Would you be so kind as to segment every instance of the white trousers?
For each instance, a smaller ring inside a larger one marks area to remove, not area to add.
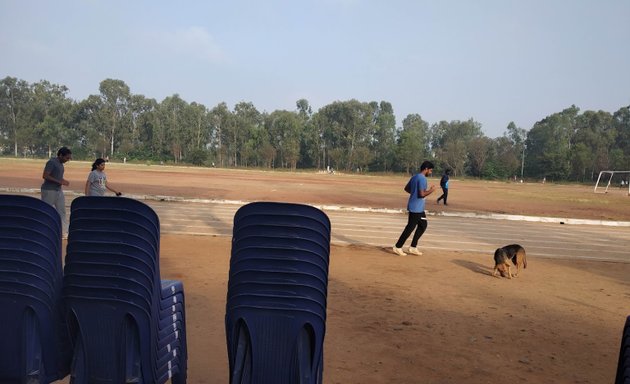
[[[62,190],[51,190],[41,189],[41,199],[45,202],[55,207],[60,216],[62,224],[62,229],[63,233],[68,233],[68,223],[66,217],[65,198]]]

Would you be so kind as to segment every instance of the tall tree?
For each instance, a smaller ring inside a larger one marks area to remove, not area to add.
[[[210,142],[215,154],[218,164],[222,167],[227,165],[228,154],[229,133],[232,131],[234,122],[233,116],[226,103],[222,102],[213,108],[209,113],[209,118],[211,126],[211,138]]]
[[[184,156],[184,150],[186,146],[187,130],[185,116],[188,105],[177,93],[164,99],[160,104],[160,116],[168,146],[168,150],[173,159],[176,163],[181,161]]]
[[[0,125],[2,135],[12,141],[14,149],[14,156],[18,157],[20,143],[24,143],[28,136],[26,131],[28,130],[32,120],[32,114],[30,108],[32,98],[30,86],[26,81],[17,79],[12,77],[6,77],[0,81],[0,118],[4,123]]]
[[[295,171],[300,155],[300,140],[302,133],[302,119],[297,113],[288,111],[274,111],[269,116],[269,132],[271,143],[275,148],[279,157],[281,165]]]
[[[614,144],[614,150],[620,152],[621,156],[617,155],[618,161],[619,164],[615,164],[615,168],[619,170],[630,170],[630,106],[626,106],[621,108],[613,114],[613,120],[617,134]]]
[[[323,169],[330,165],[328,153],[329,149],[326,134],[328,125],[326,116],[318,111],[311,118],[305,127],[303,137],[303,146],[305,149],[304,153],[311,161],[314,166],[318,169]]]
[[[229,127],[231,131],[229,137],[229,145],[232,165],[237,166],[242,165],[247,166],[251,160],[255,159],[254,142],[250,140],[254,134],[262,124],[261,114],[251,102],[239,102],[234,109],[234,124]]]
[[[192,136],[191,149],[200,149],[205,148],[206,145],[210,136],[210,131],[211,127],[208,120],[208,110],[204,105],[193,102],[187,107],[187,114],[189,118],[192,130]]]
[[[103,101],[101,97],[97,95],[90,95],[87,99],[80,101],[76,109],[76,125],[79,131],[78,140],[85,151],[92,157],[97,157],[98,153],[100,157],[104,157],[109,143],[108,136],[109,115],[104,108]]]
[[[576,118],[579,112],[579,108],[572,106],[559,113],[553,114],[534,124],[528,135],[526,143],[529,160],[526,164],[527,173],[531,176],[541,178],[545,177],[557,180],[565,180],[569,174],[570,164],[570,156],[573,134],[576,128]]]
[[[312,109],[307,99],[299,99],[296,103],[296,105],[299,116],[305,120],[308,120],[312,114]]]
[[[130,96],[130,90],[123,80],[107,79],[100,82],[99,90],[104,104],[104,108],[108,117],[110,145],[110,154],[114,155],[116,140],[120,135],[119,131],[123,129],[122,123],[128,111]]]
[[[391,169],[393,163],[395,139],[396,139],[396,120],[392,106],[390,102],[381,101],[376,108],[375,119],[375,130],[373,148],[375,166],[379,169],[386,172]]]
[[[590,161],[589,168],[590,178],[592,181],[601,170],[608,170],[610,165],[609,154],[613,147],[616,136],[612,115],[608,112],[600,111],[596,112],[592,111],[586,111],[575,118],[575,127],[572,140],[573,144],[570,154],[572,163],[579,160],[573,156],[578,156],[580,161],[585,157],[578,151],[574,151],[576,144],[583,144],[590,154]],[[584,173],[572,174],[574,178],[579,179],[584,177]]]
[[[473,139],[482,137],[481,124],[471,119],[464,121],[452,121],[450,122],[442,121],[432,126],[432,147],[438,160],[442,167],[452,169],[455,175],[463,174],[467,164],[470,144]]]
[[[476,137],[471,140],[468,146],[468,155],[469,157],[468,162],[471,175],[477,177],[483,177],[486,163],[491,154],[492,146],[492,140],[484,136]]]
[[[399,164],[404,168],[407,173],[414,169],[418,169],[422,161],[428,157],[429,149],[429,124],[423,120],[421,116],[417,114],[409,114],[403,121],[402,131],[399,134],[397,150],[397,156]]]
[[[130,99],[129,110],[129,124],[130,128],[126,141],[121,144],[120,150],[125,156],[146,156],[151,153],[152,143],[154,132],[154,128],[157,123],[157,112],[158,104],[156,100],[147,98],[142,95],[132,95]]]
[[[347,171],[352,170],[358,163],[357,151],[361,148],[365,148],[369,149],[374,137],[373,109],[368,103],[362,103],[356,100],[351,100],[342,102],[337,101],[322,108],[318,113],[319,115],[318,122],[323,130],[324,144],[328,153],[329,158],[336,167],[345,169]]]
[[[33,144],[38,142],[47,149],[48,157],[52,157],[53,147],[57,147],[69,144],[67,142],[72,135],[69,125],[70,114],[72,110],[72,101],[66,95],[68,91],[66,86],[52,84],[47,81],[43,80],[32,85],[33,95],[34,130],[35,135],[30,139]]]
[[[504,134],[505,137],[509,138],[512,155],[520,157],[520,177],[524,178],[524,165],[526,148],[527,130],[516,126],[514,122],[510,122],[507,127],[506,131]],[[509,162],[506,164],[512,164],[513,161],[507,152],[502,160]],[[516,175],[516,168],[512,166],[507,168],[511,175]]]
[[[512,140],[506,135],[493,139],[490,155],[485,167],[484,176],[489,178],[496,179],[516,177],[520,172],[522,161],[522,153],[514,148],[515,146]]]

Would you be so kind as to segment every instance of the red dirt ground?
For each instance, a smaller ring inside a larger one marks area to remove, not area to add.
[[[422,257],[394,257],[389,250],[372,247],[332,246],[331,256],[324,378],[324,383],[495,383],[507,381],[519,383],[612,383],[614,379],[622,327],[626,316],[630,314],[630,263],[619,263],[534,259],[516,280],[491,278],[492,256],[427,250]],[[154,194],[250,201],[268,200],[385,208],[404,208],[406,198],[402,188],[408,177],[277,173],[212,169],[177,169],[169,167],[110,164],[107,170],[110,183],[128,194]],[[182,279],[186,288],[189,352],[189,383],[227,383],[228,375],[224,320],[230,250],[230,238],[164,235],[161,244],[162,278]],[[595,219],[630,220],[630,197],[617,189],[606,195],[594,195],[591,188],[576,186],[462,181],[455,179],[452,183],[449,207],[437,206],[431,198],[427,205],[428,210],[477,211]],[[19,162],[0,158],[0,186],[39,188],[44,161]],[[89,168],[88,163],[70,162],[66,172],[71,190],[82,191]]]

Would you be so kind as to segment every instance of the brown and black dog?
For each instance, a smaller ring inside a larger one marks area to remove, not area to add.
[[[524,248],[517,244],[512,244],[497,249],[495,252],[494,257],[495,264],[492,276],[496,276],[497,272],[501,272],[501,276],[505,277],[505,272],[507,272],[507,278],[517,277],[521,269],[527,267],[526,253]],[[511,274],[511,264],[515,265],[518,268],[515,274]]]

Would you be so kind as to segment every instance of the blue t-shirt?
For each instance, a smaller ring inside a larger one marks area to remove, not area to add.
[[[420,197],[419,196],[419,191],[425,191],[428,187],[428,182],[426,177],[423,174],[419,173],[412,177],[409,181],[407,185],[410,188],[406,188],[410,191],[410,194],[407,206],[407,211],[415,213],[420,213],[424,212],[425,208],[425,199]]]

